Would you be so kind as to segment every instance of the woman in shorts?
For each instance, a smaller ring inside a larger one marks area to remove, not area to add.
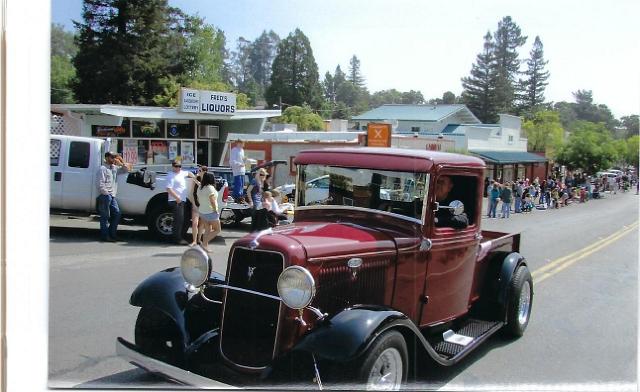
[[[201,184],[196,193],[199,204],[198,210],[199,212],[199,222],[198,231],[199,235],[204,232],[201,247],[207,252],[211,252],[208,248],[209,242],[217,236],[221,231],[220,221],[219,219],[220,207],[217,202],[218,194],[215,188],[215,176],[211,173],[204,173],[202,177]]]
[[[189,177],[192,178],[192,182],[190,190],[187,197],[191,204],[192,239],[190,246],[194,246],[201,241],[198,234],[199,216],[199,211],[196,192],[197,193],[203,174],[207,172],[207,166],[200,166],[197,174],[195,175],[190,172],[188,174]]]

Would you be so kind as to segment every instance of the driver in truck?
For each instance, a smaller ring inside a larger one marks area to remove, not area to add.
[[[445,208],[439,208],[435,214],[435,227],[450,227],[456,229],[462,229],[467,227],[469,223],[465,211],[458,215],[454,215],[451,209]],[[436,183],[436,201],[442,206],[447,206],[451,200],[448,200],[449,194],[453,188],[453,182],[449,176],[440,176]]]

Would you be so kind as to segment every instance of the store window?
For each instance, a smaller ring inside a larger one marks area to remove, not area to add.
[[[161,140],[152,140],[150,143],[152,159],[153,164],[166,164],[170,163],[168,152],[168,145],[167,141]]]
[[[128,124],[123,122],[123,126],[116,126],[94,125],[91,126],[91,133],[93,137],[129,137],[129,133]]]
[[[164,124],[162,120],[132,120],[132,129],[133,137],[140,138],[153,138],[164,137]]]
[[[172,139],[194,139],[195,135],[195,121],[191,120],[168,120],[167,123],[167,138]]]

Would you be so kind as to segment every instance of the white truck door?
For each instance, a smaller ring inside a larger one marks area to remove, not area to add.
[[[64,170],[62,174],[62,205],[64,209],[88,211],[93,210],[95,203],[91,202],[97,193],[94,178],[98,168],[94,162],[99,162],[99,158],[94,155],[99,155],[99,149],[92,150],[93,143],[86,141],[80,141],[70,140],[68,147],[68,152]]]
[[[50,141],[50,208],[62,208],[62,177],[63,169],[65,164],[64,159],[66,155],[63,150],[66,146],[59,138],[52,137]]]

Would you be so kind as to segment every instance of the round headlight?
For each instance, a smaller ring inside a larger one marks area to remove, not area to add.
[[[277,289],[280,297],[287,306],[294,309],[302,309],[309,305],[315,296],[315,282],[310,272],[305,268],[297,266],[292,266],[285,269],[279,276],[277,284]]]
[[[186,282],[196,287],[200,286],[206,282],[211,272],[211,265],[209,261],[209,258],[205,251],[198,247],[192,247],[184,252],[181,259],[181,272]]]

